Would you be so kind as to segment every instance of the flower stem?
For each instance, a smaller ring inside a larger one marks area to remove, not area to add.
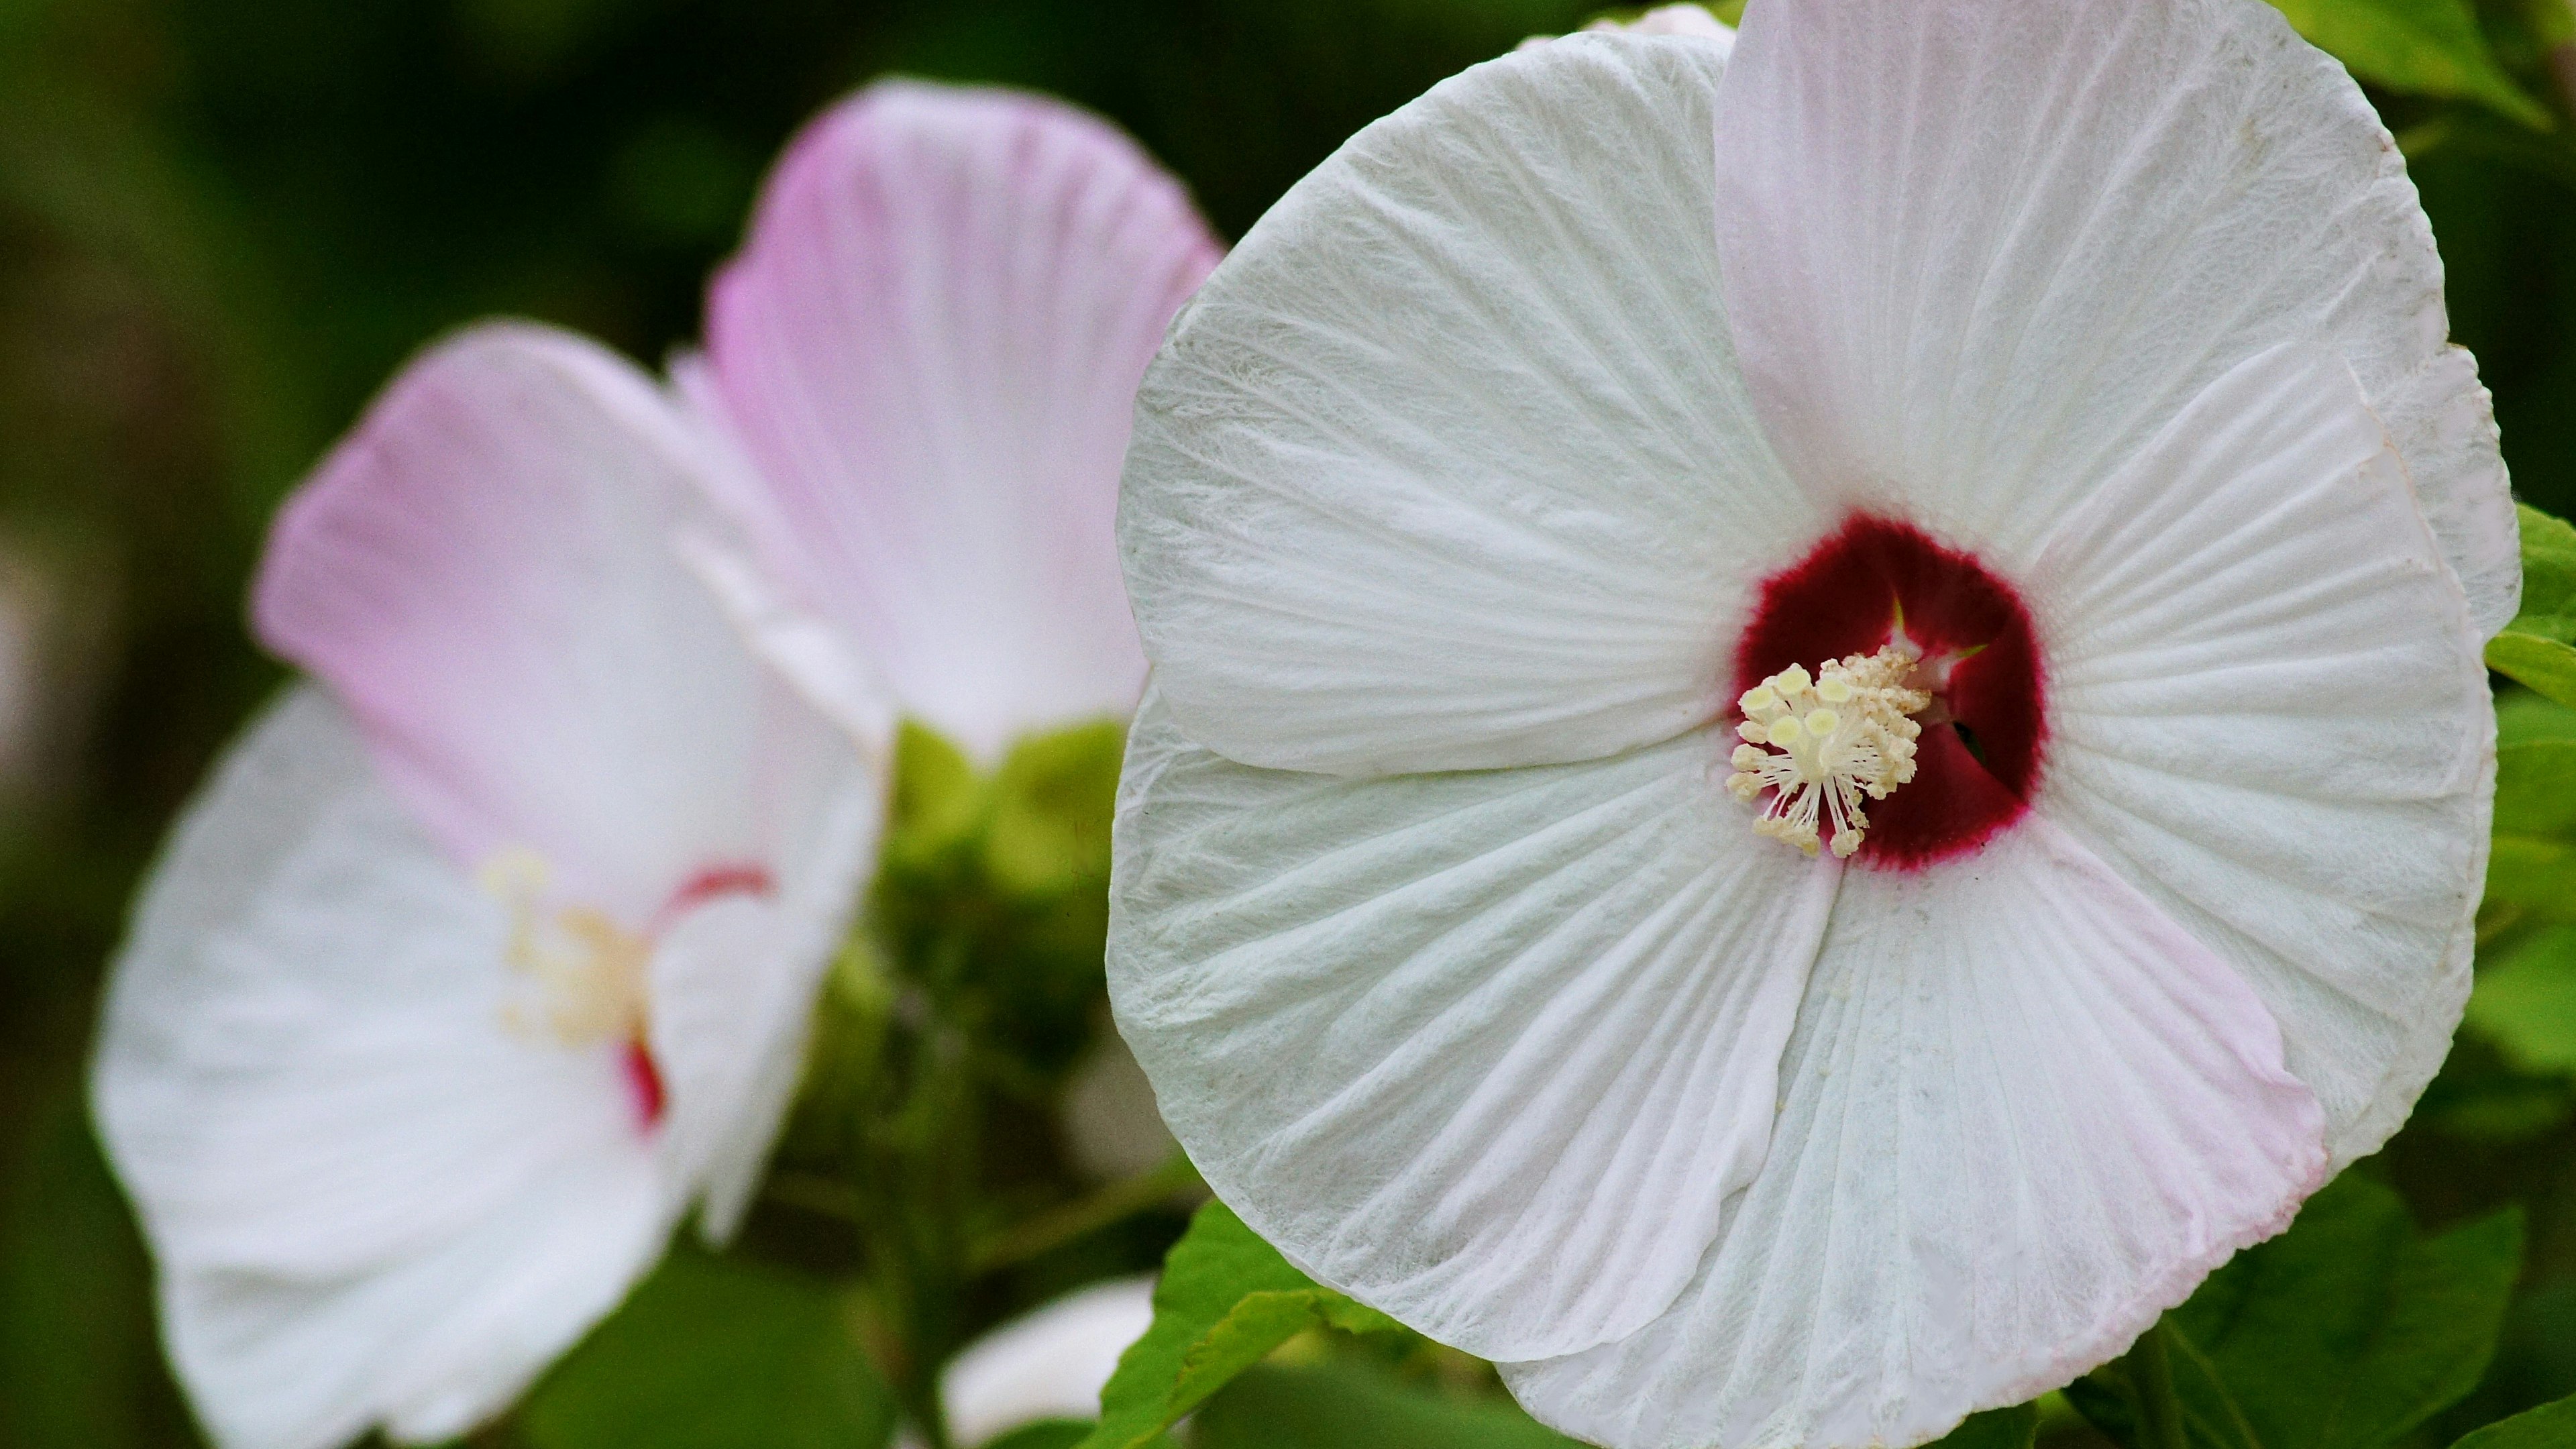
[[[1169,1160],[1148,1172],[1107,1184],[1093,1193],[1025,1221],[977,1246],[970,1259],[971,1270],[981,1273],[1021,1263],[1168,1200],[1183,1191],[1202,1187],[1201,1177],[1185,1155],[1176,1151]]]
[[[2137,1431],[2140,1449],[2188,1449],[2183,1413],[2176,1390],[2166,1327],[2161,1319],[2139,1337],[2122,1362],[2136,1401],[2138,1413]]]

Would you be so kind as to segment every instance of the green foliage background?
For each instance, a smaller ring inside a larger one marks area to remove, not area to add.
[[[149,852],[213,753],[281,676],[245,639],[240,594],[270,509],[404,356],[446,328],[496,312],[581,328],[651,363],[694,334],[702,279],[736,239],[757,177],[793,126],[838,94],[889,71],[1053,90],[1115,117],[1186,179],[1221,232],[1232,236],[1352,130],[1463,66],[1585,16],[1584,0],[0,0],[0,591],[35,618],[43,695],[0,753],[0,1449],[190,1445],[197,1439],[154,1345],[145,1259],[84,1122],[79,1086],[102,965]],[[983,781],[930,738],[907,739],[902,813],[872,905],[887,960],[856,951],[834,976],[824,1050],[781,1175],[810,1201],[764,1208],[741,1255],[680,1254],[490,1444],[880,1444],[893,1411],[882,1323],[935,1300],[946,1345],[1084,1280],[1152,1265],[1186,1226],[1161,1180],[1105,1215],[1063,1198],[1047,1109],[1096,1020],[1097,820],[1109,735],[1039,741]],[[2272,1245],[2228,1268],[2142,1353],[2030,1413],[1972,1420],[1960,1444],[2155,1442],[2137,1414],[2137,1374],[2169,1375],[2192,1443],[2235,1449],[2433,1445],[2576,1391],[2576,601],[2570,571],[2491,657],[2507,682],[2498,852],[2469,1027],[2411,1126]],[[2278,0],[2296,24],[2361,74],[2407,152],[2445,256],[2455,337],[2479,353],[2521,497],[2557,516],[2576,512],[2576,33],[2563,0]],[[1146,1444],[1184,1408],[1207,1446],[1556,1443],[1499,1400],[1489,1370],[1375,1322],[1202,1216],[1153,1353],[1122,1377],[1111,1419]],[[2473,1449],[2576,1443],[2565,1408],[2478,1430]],[[983,1094],[965,1167],[925,1133],[957,1093]],[[832,1184],[860,1169],[906,1185],[901,1214],[837,1202]],[[918,1268],[852,1300],[861,1257]],[[908,997],[957,1038],[887,1025]],[[722,1417],[743,1393],[793,1410],[747,1422]],[[1071,1425],[1031,1429],[1018,1449],[1085,1438]],[[2576,564],[2576,532],[2533,533]]]

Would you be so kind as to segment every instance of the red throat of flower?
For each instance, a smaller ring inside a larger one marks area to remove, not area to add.
[[[1912,869],[1975,850],[2022,815],[2038,777],[2046,738],[2044,670],[2027,611],[2016,591],[1970,555],[1945,548],[1911,525],[1858,513],[1797,563],[1762,582],[1753,619],[1736,646],[1734,693],[1743,694],[1777,673],[1902,644],[1921,654],[1912,684],[1933,696],[1922,713],[1911,781],[1868,804],[1866,840],[1852,861],[1873,868]]]

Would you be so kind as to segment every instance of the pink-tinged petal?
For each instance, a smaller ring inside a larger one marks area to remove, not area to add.
[[[1359,780],[1241,766],[1178,735],[1156,690],[1136,723],[1121,791],[1108,966],[1118,1025],[1151,1079],[1167,1122],[1216,1192],[1301,1268],[1443,1341],[1498,1359],[1570,1352],[1643,1328],[1682,1291],[1717,1229],[1722,1203],[1761,1169],[1777,1097],[1778,1065],[1840,871],[1754,834],[1748,814],[1715,780],[1733,735],[1702,730],[1626,755],[1562,766]]]
[[[357,732],[340,707],[308,687],[292,694],[250,731],[187,814],[143,895],[115,971],[93,1077],[97,1117],[111,1158],[134,1195],[157,1262],[171,1356],[210,1430],[234,1449],[327,1449],[382,1421],[443,1437],[495,1411],[612,1305],[653,1260],[683,1201],[665,1189],[612,1046],[575,1047],[507,1023],[521,987],[504,962],[508,922],[377,781]]]
[[[1782,1106],[1761,1175],[1727,1205],[1723,1233],[1674,1309],[1640,1333],[1576,1356],[1502,1366],[1513,1392],[1542,1420],[1587,1439],[1639,1449],[1789,1449],[1793,1446],[1925,1443],[1977,1409],[2021,1402],[2115,1355],[2234,1250],[2278,1231],[2326,1172],[2318,1103],[2282,1066],[2280,1036],[2259,1001],[2233,971],[2066,834],[2034,820],[1973,857],[1919,873],[1847,872],[1782,1068]]]
[[[363,724],[384,773],[461,863],[477,865],[504,848],[529,848],[548,860],[561,893],[640,930],[686,881],[708,865],[746,861],[780,870],[786,840],[841,781],[811,745],[812,715],[746,651],[714,599],[674,550],[699,504],[700,444],[647,377],[592,343],[529,325],[478,327],[433,349],[406,369],[279,516],[257,586],[255,620],[269,645],[322,678]]]
[[[1174,313],[1215,263],[1219,250],[1179,185],[1107,123],[1055,103],[1015,93],[884,82],[826,113],[793,142],[763,195],[746,248],[714,281],[708,305],[709,399],[762,478],[744,522],[772,568],[883,674],[903,708],[989,758],[1020,733],[1134,708],[1144,668],[1115,561],[1112,526],[1136,383]]]
[[[2512,614],[2519,587],[2514,520],[2486,397],[2466,356],[2446,348],[2441,262],[2400,154],[2353,80],[2260,0],[1753,0],[1717,102],[1717,228],[1729,317],[1770,438],[1802,483],[1911,516],[1964,545],[2013,553],[2044,534],[2213,381],[2247,358],[2292,340],[2331,348],[2349,365],[2396,440],[2447,561],[2488,633]]]
[[[2315,348],[2285,347],[2252,358],[2217,380],[2070,517],[2033,564],[2027,584],[2052,659],[2052,753],[2039,804],[2243,975],[2283,1028],[2289,1065],[2322,1099],[2337,1164],[2376,1149],[2399,1125],[2446,1052],[2468,990],[2472,920],[2482,890],[2493,784],[2494,715],[2475,631],[2387,435],[2339,358]]]
[[[1706,722],[1732,697],[1726,677],[1757,579],[1798,556],[1836,524],[1780,470],[1735,365],[1712,226],[1711,110],[1726,52],[1705,40],[1585,32],[1469,69],[1361,132],[1271,208],[1183,314],[1141,389],[1120,521],[1121,551],[1160,693],[1190,737],[1228,757],[1266,767],[1362,774],[1564,763],[1656,744]]]

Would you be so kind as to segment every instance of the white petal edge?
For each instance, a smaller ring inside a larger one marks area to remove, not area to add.
[[[2339,352],[2390,429],[2479,629],[2489,635],[2513,614],[2520,586],[2515,522],[2488,401],[2467,355],[2446,346],[2441,260],[2396,146],[2351,78],[2259,0],[1942,0],[1752,0],[1717,106],[1718,221],[1727,299],[1747,377],[1775,444],[1800,480],[1883,508],[1893,499],[1961,543],[2020,552],[2231,366],[2284,341],[2312,342]]]
[[[1362,131],[1269,210],[1183,312],[1141,389],[1118,529],[1129,589],[1167,705],[1190,737],[1245,763],[1352,775],[1585,760],[1674,737],[1722,708],[1733,642],[1754,578],[1796,557],[1829,523],[1780,473],[1735,369],[1712,229],[1711,104],[1726,53],[1701,39],[1586,32],[1472,68]]]
[[[1779,1056],[1840,870],[1762,838],[1712,775],[1731,740],[1704,731],[1620,757],[1559,767],[1365,780],[1243,767],[1187,742],[1152,693],[1132,737],[1118,815],[1108,967],[1117,1024],[1153,1082],[1164,1117],[1217,1194],[1303,1270],[1449,1344],[1501,1359],[1568,1352],[1641,1328],[1681,1291],[1716,1229],[1721,1202],[1759,1169],[1770,1131]]]
[[[2029,572],[2028,593],[2052,668],[2049,755],[2037,803],[2242,973],[2283,1027],[2290,1066],[2324,1102],[2336,1165],[2374,1150],[2400,1123],[2447,1050],[2469,985],[2470,923],[2482,890],[2493,791],[2494,717],[2477,635],[2387,436],[2338,356],[2321,348],[2285,345],[2250,358],[2214,382],[2065,522]]]
[[[1569,1434],[1626,1449],[1850,1449],[1927,1443],[1976,1410],[2022,1402],[2114,1356],[2236,1249],[2277,1232],[2326,1175],[2317,1104],[2281,1066],[2279,1036],[2261,1005],[2230,970],[2063,832],[2033,818],[1973,857],[1914,873],[1848,871],[1782,1069],[1784,1100],[1769,1159],[1751,1187],[1728,1203],[1724,1232],[1679,1303],[1644,1332],[1578,1356],[1500,1365],[1510,1389],[1537,1418]]]
[[[497,1411],[649,1267],[681,1205],[666,1193],[613,1052],[573,1050],[505,1028],[504,918],[377,783],[354,726],[340,708],[307,686],[293,691],[249,731],[186,815],[145,891],[115,968],[92,1085],[108,1154],[135,1197],[156,1258],[170,1355],[208,1427],[228,1449],[326,1449],[379,1422],[435,1438]]]

